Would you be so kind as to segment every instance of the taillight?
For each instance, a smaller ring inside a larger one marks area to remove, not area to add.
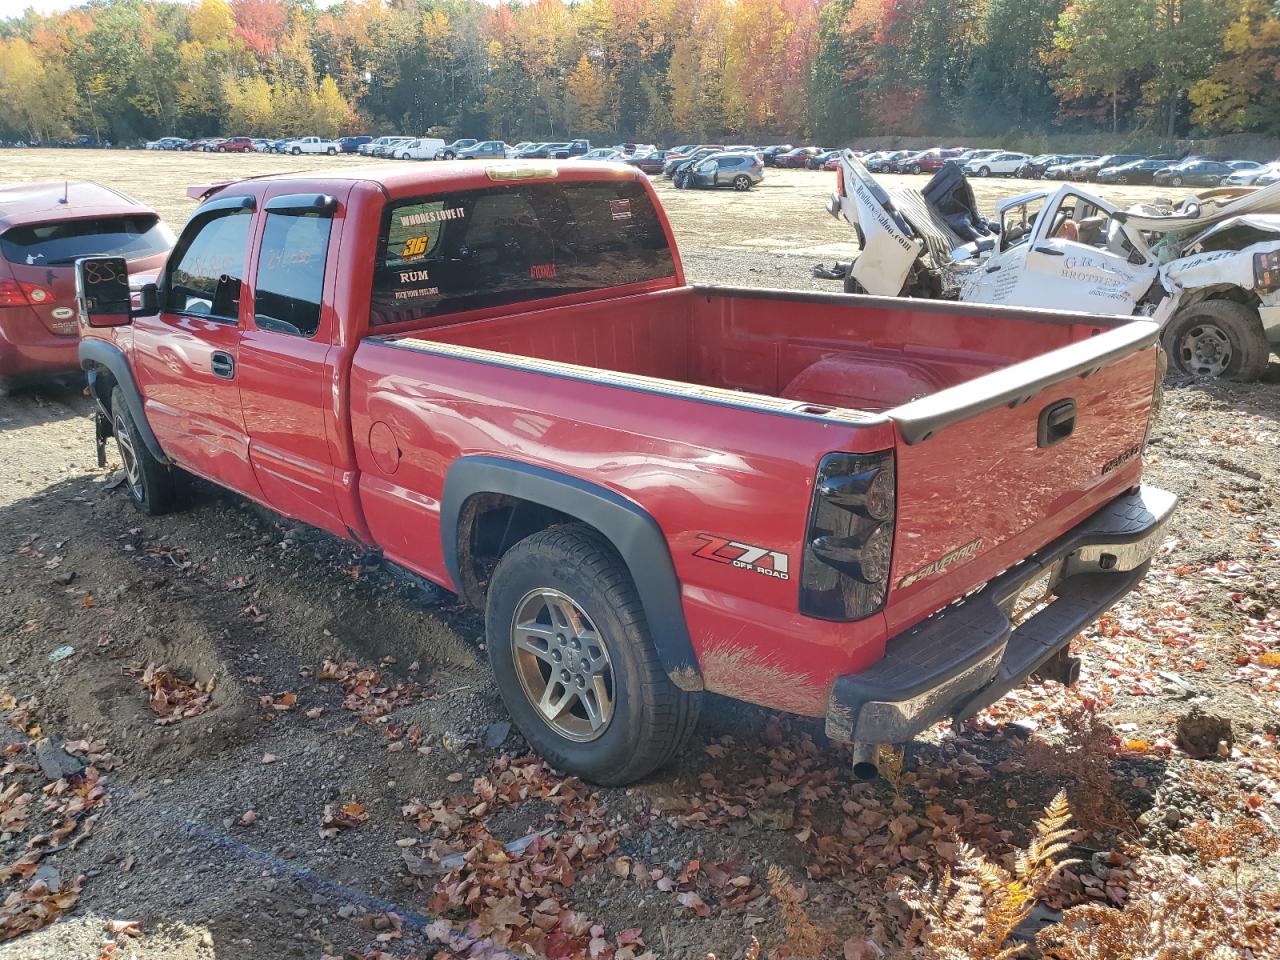
[[[54,294],[48,289],[37,284],[21,282],[9,279],[0,279],[0,306],[15,306],[40,305],[51,303],[55,300]]]
[[[839,196],[846,197],[847,195],[841,166],[837,163],[835,170],[837,185],[837,189]]]
[[[896,493],[895,471],[892,450],[874,454],[830,453],[819,464],[806,534],[801,577],[800,610],[805,615],[830,620],[854,620],[867,617],[882,608],[887,596],[893,544]]]
[[[1268,292],[1280,290],[1280,250],[1260,252],[1254,254],[1255,288],[1262,292]]]
[[[10,279],[0,279],[0,307],[27,306],[27,301],[18,282]]]

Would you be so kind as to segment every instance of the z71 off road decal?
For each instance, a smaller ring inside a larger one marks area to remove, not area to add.
[[[940,574],[948,568],[958,563],[962,563],[972,559],[979,551],[983,543],[982,539],[978,538],[942,556],[901,579],[898,584],[898,588],[905,588],[921,580]]]
[[[789,580],[789,559],[787,554],[721,537],[700,533],[696,535],[705,544],[693,552],[694,556],[733,566],[740,569],[750,570],[779,580]]]

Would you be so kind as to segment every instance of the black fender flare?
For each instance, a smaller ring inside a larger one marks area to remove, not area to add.
[[[477,455],[457,458],[447,470],[441,504],[441,535],[445,567],[457,588],[462,584],[459,560],[459,522],[465,502],[477,494],[502,494],[545,506],[591,525],[610,541],[627,567],[643,605],[650,632],[667,675],[684,691],[702,690],[702,678],[684,616],[679,583],[664,533],[650,514],[635,503],[599,485],[533,465],[492,456]]]
[[[97,368],[104,368],[109,372],[122,393],[137,431],[151,455],[160,463],[171,464],[169,458],[165,455],[146,418],[143,401],[123,351],[114,344],[98,339],[81,339],[79,346],[79,359],[81,368],[86,371],[90,388],[99,404],[109,416],[110,411],[99,397],[96,387]]]

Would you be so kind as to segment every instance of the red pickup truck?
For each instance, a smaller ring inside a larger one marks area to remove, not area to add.
[[[251,179],[208,187],[155,285],[144,285],[131,308],[124,262],[102,257],[80,262],[81,361],[98,402],[98,450],[114,434],[132,498],[149,514],[172,508],[185,470],[364,546],[484,610],[490,661],[509,713],[532,746],[561,768],[603,784],[633,782],[667,761],[689,737],[705,690],[824,720],[831,737],[854,743],[859,773],[872,774],[880,745],[902,745],[943,717],[966,718],[1036,672],[1071,681],[1070,639],[1143,578],[1175,497],[1141,484],[1142,451],[1163,376],[1155,324],[1118,318],[949,303],[687,285],[668,222],[645,176],[625,165],[508,161],[404,166]]]

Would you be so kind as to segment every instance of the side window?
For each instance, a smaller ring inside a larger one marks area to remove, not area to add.
[[[1028,242],[1033,232],[1033,228],[1044,202],[1044,198],[1036,198],[1035,200],[1006,209],[1003,213],[1000,240],[1000,250],[1007,250]]]
[[[254,299],[255,322],[260,329],[306,337],[314,336],[319,326],[328,246],[332,220],[329,212],[308,210],[268,212],[260,252]]]
[[[180,239],[166,279],[165,307],[170,311],[236,323],[238,319],[241,288],[251,216],[251,210],[241,209],[218,214],[204,221]]]

